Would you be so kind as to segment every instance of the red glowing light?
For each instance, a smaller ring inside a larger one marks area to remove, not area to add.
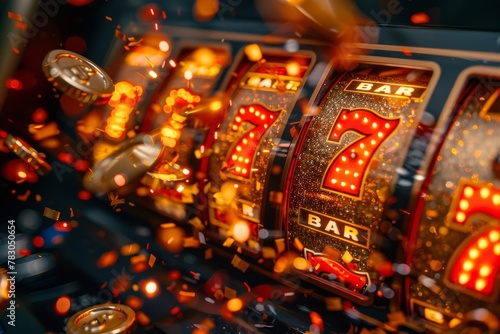
[[[63,163],[68,164],[72,164],[74,162],[74,158],[70,153],[60,152],[58,155],[58,159]]]
[[[236,115],[230,128],[232,132],[241,132],[243,122],[247,122],[255,126],[243,134],[230,150],[226,160],[229,167],[228,171],[232,174],[241,177],[250,178],[254,158],[259,141],[266,131],[279,116],[280,111],[273,112],[260,105],[249,105],[240,107]]]
[[[68,0],[68,3],[73,6],[78,7],[84,6],[89,4],[93,2],[95,0]]]
[[[311,313],[310,311],[310,317],[312,324],[317,325],[321,333],[324,331],[324,323],[322,318],[320,314],[316,312],[312,311]]]
[[[169,276],[170,279],[174,281],[179,280],[182,276],[181,272],[177,270],[174,270],[170,271],[168,276]]]
[[[323,179],[322,186],[323,190],[338,192],[342,194],[359,198],[361,195],[361,190],[368,166],[380,146],[396,129],[400,123],[400,119],[389,119],[379,115],[373,111],[362,109],[343,109],[333,125],[328,140],[329,142],[340,143],[342,136],[351,131],[361,135],[358,139],[349,144],[334,157],[327,170]]]
[[[500,291],[496,284],[496,279],[500,273],[500,227],[488,227],[480,233],[472,236],[463,242],[461,247],[456,250],[447,268],[447,280],[465,293],[474,295],[479,294],[489,299],[496,300]],[[466,231],[471,217],[476,217],[488,220],[500,218],[500,190],[486,183],[478,184],[465,180],[461,180],[454,197],[446,223],[451,228]]]
[[[43,247],[45,242],[44,243],[44,239],[40,236],[35,236],[33,239],[33,245],[38,248],[42,248]]]
[[[62,296],[58,298],[55,304],[55,310],[57,314],[63,316],[67,314],[70,310],[71,306],[71,300],[69,297],[65,296]]]
[[[31,117],[34,123],[40,124],[45,122],[47,120],[48,116],[47,112],[42,108],[40,107],[41,108],[37,108],[33,113]]]
[[[430,18],[428,14],[423,12],[419,12],[414,14],[411,16],[411,22],[414,24],[426,24],[430,22]]]
[[[92,198],[92,194],[89,191],[83,190],[79,192],[78,193],[78,198],[81,200],[89,200]]]
[[[19,251],[19,255],[23,256],[27,256],[31,254],[31,251],[27,249],[20,249]]]
[[[6,82],[6,84],[7,88],[15,90],[22,90],[23,86],[22,82],[16,79],[8,79]]]
[[[349,270],[340,263],[320,254],[308,250],[306,253],[307,259],[311,264],[314,269],[314,272],[319,275],[323,275],[325,279],[333,279],[345,285],[349,289],[356,292],[364,290],[371,283],[367,272],[353,271]]]
[[[74,169],[81,172],[87,172],[90,166],[89,162],[85,160],[79,159],[74,162]]]
[[[84,53],[86,50],[87,46],[86,42],[82,37],[78,36],[72,36],[68,38],[67,38],[64,44],[65,49],[80,54]]]
[[[71,225],[67,222],[66,222],[60,221],[62,222],[58,222],[54,223],[54,229],[59,232],[69,232],[71,229]]]

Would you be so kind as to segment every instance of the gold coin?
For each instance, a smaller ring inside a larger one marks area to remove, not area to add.
[[[97,334],[101,333],[124,334],[131,334],[135,330],[136,316],[132,308],[121,304],[101,304],[84,309],[71,316],[67,323],[66,334],[79,334],[90,333]]]
[[[110,99],[114,90],[114,86],[112,80],[105,71],[88,59],[76,53],[59,49],[48,52],[42,63],[42,70],[49,81],[59,90],[63,93],[83,103],[104,104]]]

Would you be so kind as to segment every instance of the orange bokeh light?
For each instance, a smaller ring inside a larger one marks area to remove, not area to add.
[[[58,298],[55,304],[55,310],[57,314],[62,316],[67,314],[69,311],[71,307],[71,301],[69,297],[65,296],[62,296]]]

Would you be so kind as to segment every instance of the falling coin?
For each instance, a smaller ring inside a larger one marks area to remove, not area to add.
[[[41,176],[45,175],[52,171],[52,167],[48,163],[36,150],[27,143],[19,138],[8,134],[6,137],[4,142],[10,150],[27,163]]]
[[[112,81],[108,74],[98,66],[88,59],[76,53],[59,49],[48,52],[42,63],[42,70],[49,81],[59,90],[65,94],[83,103],[104,104],[110,99],[114,90],[114,86]]]
[[[83,184],[86,189],[94,193],[102,194],[117,189],[133,182],[140,178],[154,167],[160,158],[163,151],[163,146],[157,134],[145,134],[139,135],[130,141],[125,142],[115,151],[104,159],[97,162],[92,168],[92,172],[85,175],[83,180]]]
[[[135,321],[136,317],[133,309],[125,305],[119,304],[101,304],[84,309],[71,316],[67,323],[66,334],[81,334],[85,333],[102,334],[106,333],[121,334],[130,334],[134,332],[136,323]]]

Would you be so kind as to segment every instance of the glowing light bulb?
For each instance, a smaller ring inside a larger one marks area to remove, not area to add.
[[[193,73],[189,70],[187,70],[184,74],[184,78],[187,80],[191,80],[193,77]]]
[[[145,292],[149,295],[152,295],[156,293],[158,288],[158,287],[157,283],[153,281],[150,281],[146,283],[144,288]]]

